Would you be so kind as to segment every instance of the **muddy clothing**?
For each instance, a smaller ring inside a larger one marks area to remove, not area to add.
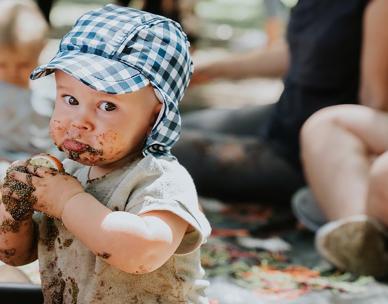
[[[104,262],[113,253],[107,252],[97,256],[72,235],[59,221],[43,216],[38,220],[40,229],[39,256],[43,291],[46,303],[80,303],[84,304],[101,303],[164,303],[168,304],[181,303],[208,303],[204,291],[209,283],[203,279],[204,273],[200,263],[200,246],[206,239],[210,232],[209,223],[199,209],[195,188],[191,178],[185,169],[175,160],[146,156],[119,170],[114,171],[98,179],[88,180],[89,167],[68,160],[64,162],[66,171],[79,179],[86,191],[91,194],[104,205],[114,211],[124,211],[139,215],[154,210],[166,210],[172,212],[187,221],[193,229],[187,232],[176,253],[160,268],[150,273],[138,275],[126,273]]]

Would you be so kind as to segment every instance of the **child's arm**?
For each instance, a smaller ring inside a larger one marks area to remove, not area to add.
[[[89,249],[112,265],[124,271],[131,273],[144,273],[153,271],[164,264],[177,249],[189,225],[184,220],[170,212],[164,211],[155,211],[139,216],[125,212],[113,212],[102,204],[91,195],[86,193],[76,179],[68,175],[61,174],[57,171],[42,167],[37,169],[32,166],[27,166],[28,171],[35,174],[30,179],[35,189],[34,194],[37,199],[34,208],[47,214],[62,220],[66,228],[85,244]],[[27,174],[14,171],[8,174],[13,178],[24,183],[27,179]],[[14,199],[18,199],[17,194],[13,194]]]
[[[84,193],[80,193],[69,200],[65,205],[62,215],[62,220],[66,228],[70,231],[98,256],[105,258],[106,262],[124,271],[131,273],[145,273],[153,271],[163,265],[174,253],[180,244],[188,226],[187,222],[171,212],[163,211],[155,211],[139,216],[125,212],[113,212],[104,206],[91,195]]]
[[[37,259],[37,249],[35,237],[34,225],[31,217],[23,221],[15,221],[5,209],[5,205],[0,202],[0,258],[3,262],[14,266],[23,265],[31,262]]]

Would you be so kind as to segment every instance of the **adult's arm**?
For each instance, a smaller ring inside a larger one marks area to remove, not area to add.
[[[269,48],[257,49],[251,52],[240,54],[234,54],[222,59],[209,63],[196,65],[191,84],[202,84],[217,79],[242,79],[254,77],[271,77],[276,78],[281,77],[287,72],[289,61],[288,47],[285,41],[281,40]]]
[[[384,0],[372,0],[367,6],[364,17],[361,69],[360,100],[362,104],[379,110],[388,111],[388,31],[386,31],[388,24],[388,1]]]

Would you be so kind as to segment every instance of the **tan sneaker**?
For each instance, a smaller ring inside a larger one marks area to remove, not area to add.
[[[375,220],[364,215],[359,215],[331,222],[325,225],[319,229],[316,235],[315,242],[316,247],[321,256],[341,270],[348,271],[360,275],[371,275],[377,277],[384,277],[388,275],[388,251],[385,249],[387,240],[385,229],[382,225]]]

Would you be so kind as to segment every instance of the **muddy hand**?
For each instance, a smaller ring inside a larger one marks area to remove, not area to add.
[[[32,205],[33,209],[43,212],[52,217],[61,218],[62,212],[65,205],[72,197],[84,191],[81,185],[77,179],[67,174],[59,172],[56,170],[45,167],[39,167],[31,165],[26,165],[26,172],[14,171],[9,173],[10,177],[26,185],[30,185],[33,189],[31,196]],[[15,192],[10,196],[14,199],[19,200],[20,196]]]
[[[10,213],[14,220],[20,221],[26,219],[33,214],[33,205],[35,201],[32,194],[35,189],[29,179],[26,184],[13,178],[11,172],[27,172],[24,162],[19,161],[12,164],[8,170],[1,190],[2,196],[2,201],[5,207],[6,211]]]

